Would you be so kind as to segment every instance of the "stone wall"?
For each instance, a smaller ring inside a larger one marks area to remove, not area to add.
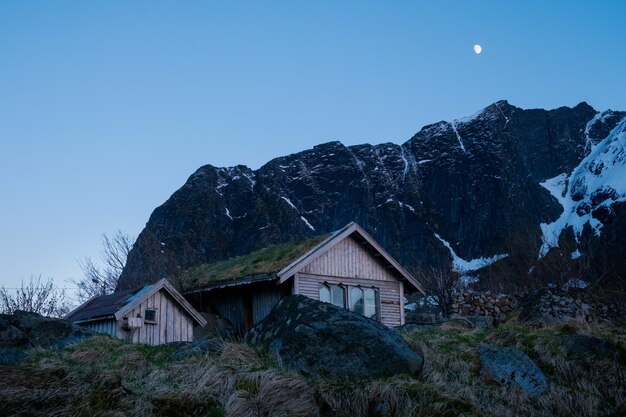
[[[510,295],[498,294],[492,294],[488,292],[477,292],[465,290],[454,297],[450,309],[450,314],[465,316],[484,316],[491,317],[496,321],[500,322],[506,319],[507,315],[517,307],[518,301],[516,297]]]

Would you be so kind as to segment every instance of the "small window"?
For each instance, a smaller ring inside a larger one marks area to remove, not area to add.
[[[144,315],[144,320],[147,322],[156,322],[156,309],[146,309]]]

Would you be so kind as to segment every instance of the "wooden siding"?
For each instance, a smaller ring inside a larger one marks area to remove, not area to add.
[[[325,282],[333,284],[341,284],[349,286],[376,287],[379,291],[379,306],[380,321],[387,326],[398,326],[402,324],[401,295],[401,287],[402,283],[398,281],[376,280],[357,278],[349,278],[337,276],[318,275],[299,273],[298,286],[299,293],[315,300],[319,300],[319,285]]]
[[[360,278],[384,281],[398,281],[392,270],[388,269],[383,263],[379,261],[351,236],[349,236],[313,261],[304,267],[300,272],[310,274],[340,277]]]
[[[281,297],[281,293],[277,287],[272,289],[266,289],[259,291],[255,293],[252,299],[253,317],[254,325],[262,320],[269,314],[273,307],[277,304]]]
[[[244,333],[257,323],[264,319],[271,310],[283,296],[291,294],[292,289],[290,284],[278,285],[274,282],[262,282],[249,284],[211,290],[206,292],[198,299],[191,298],[192,305],[200,311],[204,311],[216,313],[228,321],[238,333]]]
[[[219,295],[219,291],[214,291],[216,296],[212,301],[212,307],[219,315],[225,319],[239,332],[245,331],[246,327],[246,317],[243,297],[239,294],[234,294],[223,297]]]
[[[156,309],[156,323],[144,322],[143,326],[127,330],[122,327],[124,320],[122,319],[118,321],[117,326],[118,337],[132,342],[153,345],[181,341],[193,341],[193,320],[183,308],[168,294],[161,290],[149,297],[129,312],[126,317],[130,318],[135,317],[144,317],[146,309]]]
[[[117,337],[117,327],[115,319],[108,320],[103,320],[83,323],[79,323],[80,326],[92,331],[99,333],[108,334],[113,337]]]

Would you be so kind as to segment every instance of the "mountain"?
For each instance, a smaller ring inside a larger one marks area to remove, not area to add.
[[[466,273],[500,260],[512,259],[513,246],[523,247],[528,259],[537,259],[559,244],[559,238],[568,235],[573,257],[577,257],[579,236],[603,236],[604,231],[610,231],[607,243],[614,250],[620,250],[622,231],[626,230],[626,191],[626,113],[612,111],[598,112],[586,103],[551,110],[519,108],[500,100],[467,118],[425,126],[403,145],[389,144],[345,146],[339,142],[324,143],[306,151],[274,159],[257,170],[241,165],[225,168],[206,165],[200,168],[162,205],[155,209],[132,249],[118,285],[118,290],[174,275],[187,268],[247,253],[265,246],[334,231],[351,221],[358,222],[410,271],[416,273],[421,267],[453,265],[456,270]]]

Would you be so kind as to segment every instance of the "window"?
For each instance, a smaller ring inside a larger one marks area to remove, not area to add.
[[[343,308],[347,308],[352,311],[378,321],[379,319],[378,295],[378,291],[375,287],[367,288],[363,288],[359,286],[350,286],[346,287],[341,284],[332,284],[324,283],[319,285],[319,301],[330,303]]]
[[[319,288],[319,299],[320,301],[330,303],[331,301],[331,294],[329,286],[325,285],[326,284],[321,284]]]
[[[342,286],[336,285],[332,285],[330,286],[331,290],[331,300],[332,304],[333,304],[340,307],[345,308],[346,303],[345,302],[345,290]]]
[[[350,310],[359,314],[364,315],[364,297],[363,290],[359,287],[350,287]]]
[[[364,305],[363,314],[367,317],[373,319],[378,320],[377,307],[376,294],[376,290],[373,288],[368,288],[364,290]]]
[[[146,309],[144,313],[144,320],[147,322],[156,322],[156,309]]]
[[[319,301],[330,303],[340,307],[345,308],[345,288],[339,285],[329,284],[324,283],[319,286]]]

